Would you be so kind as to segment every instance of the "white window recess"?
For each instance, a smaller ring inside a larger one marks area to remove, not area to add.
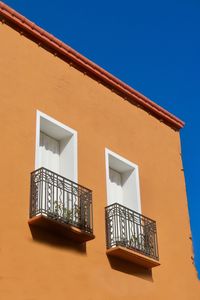
[[[127,207],[128,208],[133,210],[141,214],[140,188],[139,187],[139,177],[138,166],[135,164],[108,149],[105,150],[106,160],[106,172],[107,194],[107,204],[110,205],[114,203],[118,203]]]
[[[36,142],[36,151],[35,168],[37,169],[41,167],[44,167],[62,176],[75,182],[77,182],[77,132],[73,129],[63,124],[43,113],[37,110]]]

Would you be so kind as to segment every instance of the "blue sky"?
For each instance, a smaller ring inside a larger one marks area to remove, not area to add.
[[[45,0],[23,1],[5,0],[4,2],[12,7],[40,26],[60,39],[128,84],[185,121],[186,125],[181,133],[183,158],[186,180],[195,256],[195,262],[200,276],[200,203],[199,199],[200,191],[200,178],[199,174],[200,166],[199,114],[200,106],[200,6],[200,0],[180,0],[156,1],[142,0],[138,1],[132,0],[119,1],[115,0],[87,1],[69,1],[63,0],[53,1]]]

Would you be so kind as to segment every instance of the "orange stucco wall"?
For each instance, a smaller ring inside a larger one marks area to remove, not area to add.
[[[1,147],[0,164],[1,168],[0,235],[0,300],[29,300],[76,299],[91,300],[114,299],[167,300],[171,299],[192,300],[200,300],[200,287],[191,258],[192,253],[185,187],[181,156],[179,134],[144,111],[132,105],[102,85],[67,64],[43,49],[8,26],[0,24],[0,108]],[[93,190],[94,226],[95,239],[87,243],[85,248],[77,246],[68,241],[43,233],[33,238],[27,223],[29,207],[29,188],[30,172],[34,169],[36,124],[36,113],[37,109],[78,131],[78,171],[79,183]],[[159,248],[161,266],[149,271],[128,263],[116,260],[110,260],[106,257],[104,210],[106,203],[105,158],[105,147],[139,165],[142,208],[143,214],[157,221]]]

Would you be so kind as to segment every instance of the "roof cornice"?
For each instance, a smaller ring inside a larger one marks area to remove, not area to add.
[[[82,55],[73,49],[26,18],[2,2],[0,0],[0,11],[1,21],[7,23],[17,29],[20,33],[25,35],[29,38],[38,43],[43,47],[61,58],[67,62],[72,64],[91,77],[107,86],[112,90],[120,95],[133,104],[138,106],[145,110],[163,122],[170,126],[176,130],[179,130],[185,126],[184,122],[146,97],[129,86]]]

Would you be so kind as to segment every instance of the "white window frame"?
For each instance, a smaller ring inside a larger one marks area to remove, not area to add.
[[[134,178],[132,182],[134,189],[133,201],[136,201],[136,207],[137,207],[136,211],[141,214],[141,202],[140,193],[139,174],[139,170],[138,165],[128,160],[116,153],[112,151],[107,148],[105,148],[105,153],[106,173],[106,181],[107,201],[107,205],[109,205],[109,167],[113,168],[115,170],[120,172],[120,168],[127,168],[125,169],[132,171],[130,172],[134,172]],[[127,208],[134,209],[128,205],[124,204]],[[135,195],[135,200],[134,198]]]
[[[70,137],[70,141],[71,145],[70,145],[72,153],[73,153],[73,161],[69,162],[71,170],[70,171],[70,175],[66,176],[65,176],[65,172],[60,174],[61,175],[68,178],[69,179],[75,182],[78,182],[78,170],[77,165],[78,167],[77,146],[78,146],[77,139],[77,131],[69,127],[53,118],[46,114],[38,110],[36,112],[36,128],[35,159],[35,169],[38,169],[40,166],[39,156],[40,140],[40,132],[42,128],[42,126],[45,127],[45,123],[49,124],[45,130],[48,135],[48,131],[52,137],[56,138],[56,135],[63,135],[63,137]]]

